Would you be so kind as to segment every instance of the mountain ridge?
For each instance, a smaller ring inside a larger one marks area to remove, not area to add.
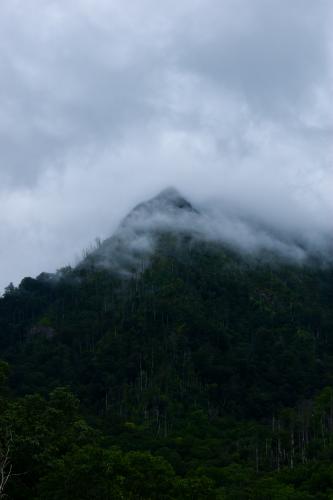
[[[18,287],[8,287],[0,302],[0,381],[9,376],[9,385],[0,394],[0,450],[10,428],[12,437],[11,460],[19,476],[9,483],[8,495],[18,500],[117,498],[219,500],[252,499],[330,500],[331,493],[332,415],[333,387],[333,268],[298,264],[290,260],[248,259],[241,253],[218,242],[203,239],[183,230],[189,221],[201,216],[186,208],[170,208],[167,213],[185,214],[176,228],[154,212],[150,224],[131,224],[121,231],[120,243],[112,236],[119,260],[112,259],[102,265],[86,260],[84,265],[60,270],[56,276],[43,273],[36,279],[25,277]],[[147,247],[130,249],[139,261],[129,261],[123,251],[129,235],[140,242],[140,230],[157,236]],[[129,273],[117,272],[115,264],[127,267]],[[100,257],[110,248],[106,242]],[[161,481],[167,488],[161,493]]]

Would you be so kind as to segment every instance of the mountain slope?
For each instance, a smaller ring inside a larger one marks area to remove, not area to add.
[[[279,259],[251,259],[219,243],[201,239],[192,221],[200,219],[200,214],[174,190],[168,190],[152,200],[136,207],[122,223],[115,235],[105,242],[75,269],[65,268],[55,276],[43,274],[36,279],[25,278],[17,289],[9,289],[0,302],[0,341],[2,356],[11,366],[10,386],[15,394],[44,393],[67,384],[79,397],[91,422],[106,434],[107,440],[127,451],[132,449],[149,450],[165,458],[180,475],[200,477],[206,475],[224,490],[222,498],[274,498],[246,495],[248,483],[255,492],[258,470],[262,474],[277,474],[308,463],[313,468],[328,456],[331,430],[330,402],[333,368],[333,317],[332,268],[297,264]],[[236,491],[227,467],[239,467],[241,490]],[[273,488],[296,487],[287,475]],[[289,498],[312,498],[311,485],[307,496]],[[150,243],[139,247],[138,240]]]

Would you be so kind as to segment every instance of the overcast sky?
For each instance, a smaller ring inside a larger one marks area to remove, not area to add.
[[[131,206],[171,184],[200,206],[217,204],[226,211],[256,218],[277,228],[304,233],[308,238],[321,239],[332,229],[333,201],[332,134],[333,130],[332,41],[333,2],[328,0],[171,0],[158,2],[154,0],[0,0],[0,288],[27,275],[36,275],[45,270],[52,271],[75,260],[96,237],[108,237]]]

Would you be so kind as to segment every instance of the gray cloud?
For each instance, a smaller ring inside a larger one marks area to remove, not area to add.
[[[332,98],[332,40],[329,30],[333,14],[330,0],[252,0],[203,0],[163,3],[150,1],[69,0],[66,5],[56,0],[3,0],[0,9],[0,263],[1,287],[26,275],[53,269],[69,262],[97,236],[108,237],[131,206],[172,183],[199,205],[223,212],[223,217],[249,217],[276,230],[321,242],[332,229],[332,153],[330,145],[333,125]]]

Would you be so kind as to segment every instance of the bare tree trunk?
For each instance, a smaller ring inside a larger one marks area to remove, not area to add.
[[[11,450],[12,438],[10,434],[9,438],[6,438],[4,443],[0,443],[0,498],[5,498],[4,490],[9,480],[12,475],[12,465],[10,461],[10,452]]]
[[[295,447],[294,430],[293,428],[291,431],[291,449],[290,464],[290,468],[293,469],[294,467],[294,463]]]

